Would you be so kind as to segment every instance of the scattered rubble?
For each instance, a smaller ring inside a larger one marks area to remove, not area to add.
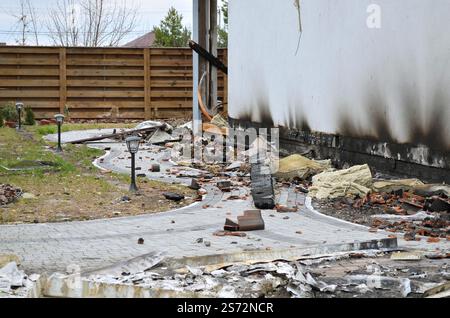
[[[279,204],[277,204],[276,207],[275,207],[278,213],[293,213],[298,212],[298,208],[297,206],[291,207],[284,206]]]
[[[217,187],[223,192],[231,192],[231,189],[232,185],[231,181],[227,180],[222,180],[217,182]]]
[[[161,171],[160,166],[159,164],[152,164],[149,170],[149,171],[154,172],[159,172]]]
[[[328,215],[335,216],[354,223],[366,225],[374,229],[388,231],[394,233],[399,233],[408,241],[417,240],[424,236],[434,238],[447,239],[450,234],[450,210],[446,207],[450,199],[443,197],[437,197],[425,198],[409,192],[397,191],[392,193],[373,193],[358,199],[346,198],[340,198],[332,200],[323,200],[313,203],[319,211]],[[444,210],[438,212],[435,210]],[[434,242],[431,239],[429,243]]]
[[[20,188],[7,184],[0,184],[0,206],[9,204],[13,202],[17,199],[22,195],[22,191]]]
[[[189,188],[193,190],[200,190],[201,188],[201,187],[197,180],[193,178],[192,180],[191,178],[191,184],[190,182]]]
[[[74,281],[71,276],[53,275],[48,279],[46,295],[56,297],[140,297],[176,297],[199,298],[205,297],[222,298],[355,298],[392,297],[409,298],[441,296],[449,290],[448,283],[443,284],[441,276],[448,268],[448,264],[441,262],[435,265],[426,259],[407,264],[391,260],[388,252],[376,250],[365,250],[307,257],[294,261],[280,259],[264,262],[237,263],[214,266],[199,266],[190,260],[188,265],[171,267],[171,260],[162,259],[149,263],[138,260],[139,266],[125,266],[112,270],[89,274],[79,278],[78,286],[69,283]],[[204,244],[203,238],[200,243]]]

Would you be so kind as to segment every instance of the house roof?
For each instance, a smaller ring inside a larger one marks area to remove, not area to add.
[[[137,48],[143,48],[150,47],[154,44],[155,38],[155,34],[154,32],[150,32],[146,34],[124,45],[124,47]]]

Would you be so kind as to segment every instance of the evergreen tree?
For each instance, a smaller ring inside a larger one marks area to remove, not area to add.
[[[155,26],[153,30],[155,34],[155,41],[153,46],[158,47],[187,47],[189,41],[191,37],[191,32],[182,24],[183,16],[175,8],[171,7],[167,15],[161,22],[159,26]]]

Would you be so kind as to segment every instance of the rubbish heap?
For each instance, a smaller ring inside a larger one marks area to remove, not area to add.
[[[341,170],[335,170],[331,168],[331,164],[324,161],[314,161],[299,155],[293,155],[280,161],[280,172],[274,175],[280,182],[289,179],[296,185],[298,191],[306,193],[315,200],[316,204],[321,212],[355,223],[359,223],[369,226],[373,232],[380,230],[396,233],[400,233],[407,241],[418,240],[426,236],[429,243],[436,243],[442,240],[450,240],[450,186],[443,184],[426,184],[416,179],[396,179],[386,180],[374,178],[368,165],[356,166]]]
[[[94,292],[98,290],[117,290],[124,291],[126,286],[134,290],[146,290],[150,291],[149,297],[188,297],[200,298],[204,297],[225,298],[321,298],[344,297],[379,297],[386,296],[403,298],[410,297],[424,297],[427,291],[442,285],[442,280],[435,277],[448,275],[448,265],[428,269],[431,280],[426,280],[412,267],[406,271],[404,265],[394,262],[386,263],[386,253],[382,251],[369,250],[365,251],[340,253],[295,261],[277,260],[265,263],[239,263],[223,266],[185,266],[170,268],[164,260],[159,263],[155,262],[144,271],[132,266],[121,270],[122,273],[99,273],[90,275],[85,278],[87,284]],[[347,269],[341,264],[351,259],[360,265]],[[333,272],[332,267],[345,270],[344,274]],[[116,286],[116,288],[110,288],[106,286]]]

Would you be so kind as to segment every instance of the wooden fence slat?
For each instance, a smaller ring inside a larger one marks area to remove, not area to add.
[[[152,77],[191,77],[194,75],[193,74],[192,70],[152,70]]]
[[[59,85],[59,80],[43,80],[45,79],[37,80],[22,79],[16,80],[10,80],[12,79],[2,80],[0,78],[0,87],[58,87]]]
[[[192,91],[152,91],[151,93],[151,97],[160,98],[192,98]]]
[[[1,59],[0,60],[0,65],[59,65],[59,62],[57,58],[35,58],[37,59],[31,58],[3,58]]]
[[[0,76],[39,76],[43,77],[48,76],[59,76],[59,68],[55,68],[51,69],[42,67],[34,69],[26,68],[12,68],[14,69],[0,67]]]
[[[126,101],[68,101],[67,104],[70,109],[74,109],[97,108],[109,108],[113,107],[126,108],[140,108],[144,109],[144,101],[130,101],[124,100]]]
[[[114,60],[116,59],[78,59],[68,58],[67,61],[67,65],[74,66],[129,66],[143,66],[143,62],[142,60],[134,59]]]
[[[59,48],[57,47],[46,48],[46,47],[31,47],[9,46],[3,46],[1,47],[0,48],[0,53],[4,53],[23,54],[55,54],[56,58],[59,53]]]
[[[128,98],[144,98],[144,91],[130,91],[126,90],[118,91],[102,91],[94,90],[90,91],[84,90],[67,90],[67,98]]]
[[[67,54],[69,55],[86,54],[90,55],[95,54],[108,55],[106,54],[122,55],[120,54],[127,55],[142,55],[142,49],[126,48],[68,48],[67,50]]]
[[[121,87],[126,88],[128,87],[133,88],[137,88],[144,87],[144,80],[87,80],[71,79],[67,81],[67,86],[70,87]]]
[[[30,98],[34,97],[37,98],[45,97],[54,98],[59,98],[59,90],[17,90],[7,89],[3,89],[1,90],[0,91],[0,97],[3,98],[23,98],[21,97]]]
[[[158,60],[152,59],[151,64],[151,66],[158,67],[192,67],[192,60],[181,60],[177,59],[171,60]]]
[[[114,69],[79,69],[67,68],[67,75],[73,77],[106,77],[144,77],[144,70],[130,70],[122,69],[124,70]]]

